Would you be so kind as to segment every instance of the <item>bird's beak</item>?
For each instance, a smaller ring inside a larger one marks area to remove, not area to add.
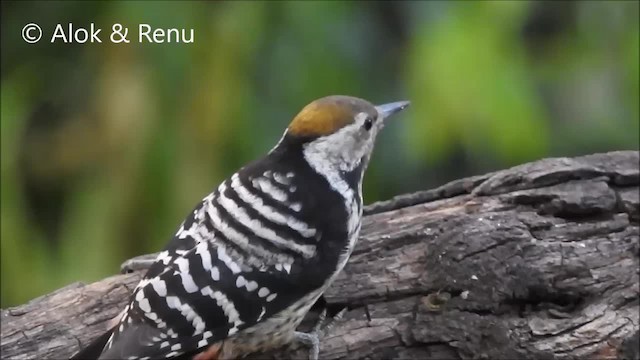
[[[398,112],[408,107],[410,103],[409,101],[398,101],[400,102],[395,102],[376,106],[376,110],[377,110],[379,115],[384,119],[385,119]]]

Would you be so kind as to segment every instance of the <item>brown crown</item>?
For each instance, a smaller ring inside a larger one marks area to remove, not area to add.
[[[293,120],[288,127],[288,133],[295,136],[316,137],[328,135],[333,133],[347,125],[353,123],[355,116],[361,112],[367,112],[373,116],[377,116],[377,112],[372,104],[365,100],[348,96],[334,95],[315,100],[303,108]]]

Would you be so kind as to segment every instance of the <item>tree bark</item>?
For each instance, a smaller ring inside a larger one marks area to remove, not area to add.
[[[326,305],[331,312],[347,307],[348,311],[321,340],[320,359],[364,358],[395,359],[638,359],[639,301],[639,192],[640,176],[638,151],[621,151],[573,158],[545,159],[485,175],[454,181],[436,189],[402,196],[368,206],[359,242],[344,270],[325,294]],[[3,310],[1,340],[2,359],[65,359],[107,329],[109,320],[118,314],[141,275],[139,273],[116,275],[88,285],[74,284],[20,306]],[[270,356],[302,358],[306,356],[304,349],[281,351]]]

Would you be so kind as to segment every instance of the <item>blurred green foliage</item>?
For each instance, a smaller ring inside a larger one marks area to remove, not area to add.
[[[309,101],[330,94],[349,94],[380,102],[410,99],[414,105],[382,134],[365,183],[365,201],[370,202],[406,192],[433,187],[452,179],[493,170],[548,156],[568,156],[606,150],[639,149],[639,2],[527,2],[523,1],[441,2],[315,2],[164,2],[97,2],[2,2],[1,155],[1,306],[11,306],[75,281],[92,281],[116,272],[120,263],[129,257],[159,250],[195,203],[238,167],[266,152],[279,138],[291,117]],[[157,28],[195,29],[195,44],[137,44],[135,28],[142,22]],[[88,27],[92,22],[102,29],[102,44],[52,44],[47,40],[57,23]],[[20,37],[22,27],[31,21],[40,25],[46,34],[40,43],[27,45]],[[129,27],[131,44],[112,44],[107,39],[114,22]]]

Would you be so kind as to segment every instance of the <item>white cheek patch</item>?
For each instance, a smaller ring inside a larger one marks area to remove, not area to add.
[[[372,150],[375,134],[364,140],[365,144],[358,144],[358,135],[362,130],[362,123],[365,119],[356,119],[355,123],[345,127],[333,134],[325,137],[320,138],[305,145],[303,152],[306,160],[316,172],[324,176],[328,181],[333,189],[340,193],[349,204],[354,195],[354,192],[342,177],[340,173],[349,172],[361,165],[362,158]]]

